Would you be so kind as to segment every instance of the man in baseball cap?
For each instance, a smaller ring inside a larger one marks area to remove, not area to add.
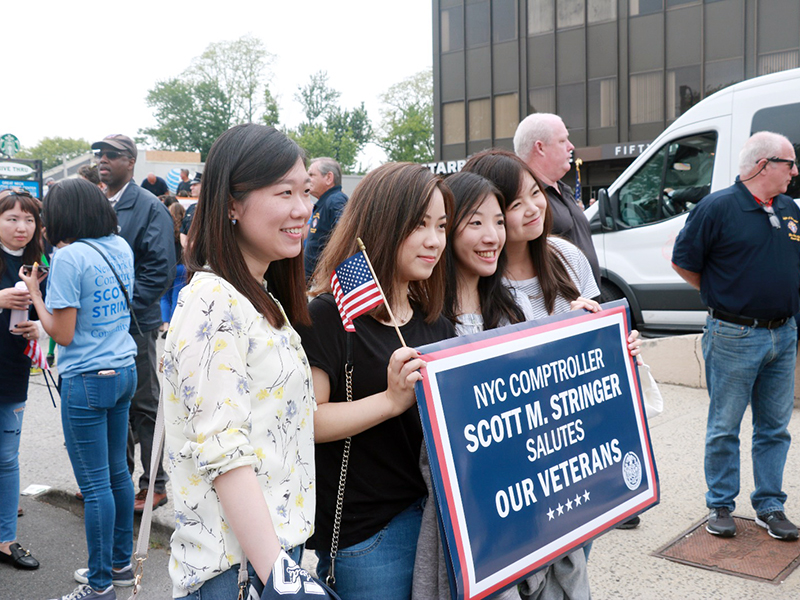
[[[128,449],[128,466],[132,474],[134,469],[134,435],[141,445],[141,460],[144,472],[139,481],[140,490],[135,499],[134,511],[143,511],[148,486],[154,485],[154,507],[166,504],[166,475],[159,459],[157,473],[150,473],[150,464],[159,394],[156,352],[156,340],[161,322],[160,297],[174,280],[175,274],[174,226],[172,218],[165,206],[150,192],[137,185],[133,178],[138,149],[133,140],[126,135],[112,134],[92,144],[101,182],[107,184],[106,194],[118,217],[120,234],[133,249],[135,275],[131,308],[136,321],[131,324],[130,332],[137,345],[136,367],[138,380],[136,391],[131,401]]]
[[[107,136],[100,141],[93,143],[91,147],[94,150],[101,150],[106,149],[115,150],[126,153],[130,158],[137,159],[137,149],[135,144],[132,139],[127,136],[120,134],[113,134]]]

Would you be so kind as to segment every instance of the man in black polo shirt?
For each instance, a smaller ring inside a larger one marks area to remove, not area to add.
[[[514,151],[533,171],[543,186],[552,214],[551,233],[562,236],[580,249],[586,256],[591,266],[596,283],[600,287],[600,272],[598,259],[593,245],[589,223],[583,212],[583,206],[576,202],[572,188],[560,180],[570,171],[571,151],[575,148],[569,140],[569,133],[561,118],[557,115],[546,113],[534,113],[525,118],[519,125],[514,136]]]
[[[731,516],[739,490],[739,429],[746,407],[751,404],[754,427],[752,451],[755,490],[750,499],[757,515],[756,522],[779,540],[797,540],[799,531],[783,512],[787,497],[781,486],[790,439],[787,429],[793,407],[797,328],[792,316],[800,311],[800,209],[785,193],[792,178],[798,174],[792,142],[776,133],[758,132],[746,142],[739,159],[739,176],[733,186],[706,196],[689,215],[685,226],[676,239],[672,258],[674,270],[699,291],[709,311],[702,343],[710,401],[705,448],[706,504],[711,510],[706,531],[725,538],[736,534],[736,524]]]

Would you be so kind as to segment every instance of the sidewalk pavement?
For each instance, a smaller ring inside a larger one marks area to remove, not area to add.
[[[594,600],[619,599],[669,600],[704,599],[747,600],[765,598],[776,600],[800,598],[800,572],[795,571],[780,585],[750,580],[683,565],[650,555],[704,519],[707,513],[704,502],[703,451],[708,398],[706,390],[661,384],[665,412],[651,420],[650,429],[661,487],[661,503],[643,515],[639,529],[610,532],[595,541],[588,565]],[[30,484],[49,484],[55,491],[46,496],[50,503],[27,497],[21,500],[27,515],[20,519],[19,539],[43,564],[38,572],[21,572],[0,564],[0,600],[41,600],[66,593],[73,588],[72,571],[86,565],[86,550],[82,519],[72,513],[81,509],[73,494],[78,490],[63,442],[59,411],[53,408],[41,375],[32,377],[21,442],[21,484],[23,489]],[[146,564],[145,600],[171,598],[166,555],[164,549],[155,549]],[[789,497],[786,507],[787,516],[800,523],[800,451],[796,442],[790,449],[784,476],[784,488]],[[751,427],[749,413],[742,425],[742,488],[736,515],[755,517],[748,500],[753,487],[750,453]],[[165,544],[172,526],[172,506],[170,489],[170,503],[154,511],[154,533],[157,543]],[[795,440],[800,440],[800,415],[796,409],[790,428]],[[129,598],[129,589],[118,589],[118,599]],[[650,363],[658,380],[658,371],[644,350],[645,360]],[[68,506],[72,512],[57,506]]]

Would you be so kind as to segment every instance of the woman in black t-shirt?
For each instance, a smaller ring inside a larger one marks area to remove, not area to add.
[[[39,567],[38,561],[16,541],[20,479],[18,456],[21,429],[26,402],[31,363],[25,351],[30,341],[39,338],[39,326],[27,317],[10,331],[10,319],[14,310],[29,310],[31,298],[27,289],[16,289],[15,284],[20,281],[18,274],[23,263],[29,265],[41,260],[42,248],[40,202],[25,191],[6,190],[0,193],[0,310],[0,422],[0,563],[9,564],[18,569],[33,570]]]
[[[334,566],[336,591],[347,600],[383,598],[389,600],[410,598],[413,566],[426,486],[418,469],[422,435],[413,386],[421,377],[417,370],[424,365],[414,347],[454,336],[454,326],[441,315],[444,293],[444,265],[440,262],[446,242],[447,216],[452,213],[452,195],[447,187],[425,167],[405,163],[384,165],[369,173],[354,191],[314,273],[310,310],[313,326],[299,329],[311,366],[318,409],[315,416],[317,480],[316,533],[306,544],[319,555],[318,574],[325,579],[330,569],[330,555],[345,437],[352,436],[337,554]],[[355,319],[355,333],[346,333],[330,290],[329,277],[335,267],[358,251],[356,237],[362,239],[408,347],[403,349],[384,306]],[[348,335],[352,346],[352,403],[347,403],[344,369],[348,354]]]

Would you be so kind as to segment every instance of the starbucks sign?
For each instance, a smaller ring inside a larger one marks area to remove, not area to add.
[[[15,135],[6,133],[0,136],[0,153],[10,157],[16,156],[20,149],[19,139]]]

